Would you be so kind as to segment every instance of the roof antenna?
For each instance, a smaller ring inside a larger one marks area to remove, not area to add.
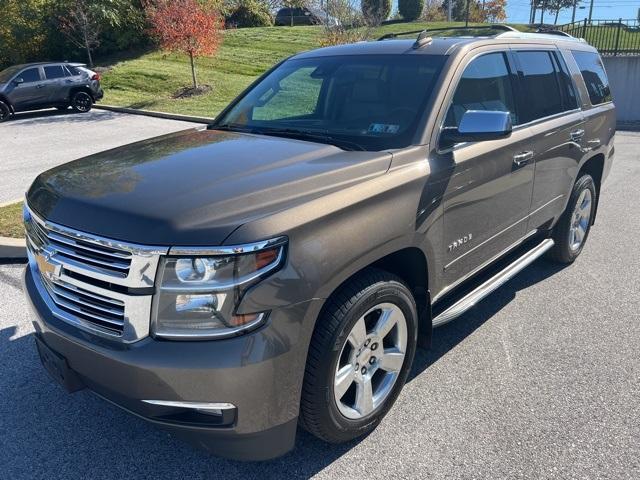
[[[432,42],[432,37],[429,36],[427,30],[423,30],[418,36],[416,40],[413,45],[413,49],[418,49],[427,44]]]

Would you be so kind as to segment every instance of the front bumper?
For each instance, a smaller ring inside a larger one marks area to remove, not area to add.
[[[36,287],[38,281],[27,267],[24,277],[25,291],[35,314],[33,323],[37,337],[51,350],[63,357],[82,384],[114,404],[159,426],[217,455],[244,460],[264,460],[284,454],[294,447],[300,395],[308,344],[315,318],[320,308],[319,301],[310,301],[274,310],[265,326],[249,334],[224,340],[192,342],[159,341],[149,337],[129,345],[84,332],[50,314]],[[184,409],[149,404],[141,400],[197,402],[229,402],[237,408],[231,414],[225,413],[224,422],[204,414],[186,415]]]

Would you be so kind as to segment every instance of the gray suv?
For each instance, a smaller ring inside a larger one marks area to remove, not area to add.
[[[458,317],[543,254],[568,265],[581,253],[596,216],[601,187],[611,168],[614,151],[615,113],[604,68],[596,50],[580,40],[553,35],[524,34],[495,26],[496,35],[481,37],[435,38],[424,32],[412,39],[393,38],[309,51],[285,60],[258,79],[207,128],[174,133],[77,160],[41,174],[27,192],[25,214],[29,259],[24,290],[33,308],[36,344],[45,368],[71,392],[86,387],[124,409],[217,454],[240,459],[268,459],[293,448],[298,425],[331,444],[348,441],[371,432],[391,408],[407,379],[418,344],[428,349],[433,329]]]
[[[100,85],[100,75],[86,68],[85,64],[69,63],[33,63],[13,66],[0,72],[0,122],[7,120],[13,113],[55,107],[63,111],[72,106],[74,111],[83,113],[91,110],[93,104],[103,97],[103,91]]]

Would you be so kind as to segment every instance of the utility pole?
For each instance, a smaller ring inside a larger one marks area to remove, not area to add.
[[[452,21],[452,4],[453,0],[448,0],[447,4],[447,21],[450,22]]]
[[[578,0],[574,0],[573,5],[572,16],[571,23],[574,23],[575,21],[575,17]]]
[[[591,24],[592,18],[592,14],[593,10],[594,0],[591,0],[590,2],[590,6],[588,19],[588,23]]]
[[[542,5],[542,9],[541,16],[540,25],[543,25],[544,23],[544,15],[546,7],[546,0],[544,0]]]

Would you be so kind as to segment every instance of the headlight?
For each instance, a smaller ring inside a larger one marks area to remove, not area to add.
[[[224,249],[235,253],[222,252],[211,256],[165,257],[161,260],[159,271],[159,289],[154,297],[152,330],[155,336],[172,339],[190,339],[197,340],[233,336],[258,326],[266,320],[267,312],[258,312],[251,314],[236,314],[236,309],[247,289],[257,284],[260,280],[273,273],[283,265],[285,254],[285,237],[263,243],[268,246],[258,250],[241,246]]]

